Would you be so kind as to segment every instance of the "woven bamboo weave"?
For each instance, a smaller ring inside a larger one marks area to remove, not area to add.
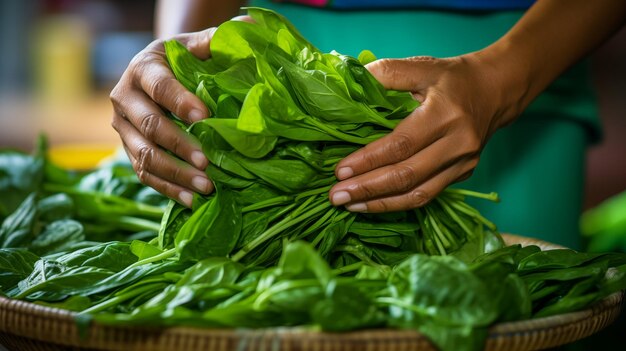
[[[116,327],[94,324],[90,326],[87,338],[81,338],[74,321],[74,313],[67,311],[0,297],[0,343],[11,351],[109,350],[130,351],[169,351],[173,350],[196,351],[234,351],[353,351],[357,350],[386,351],[426,351],[435,349],[427,339],[416,331],[384,329],[366,330],[343,333],[327,333],[298,328],[277,328],[258,330],[204,329],[182,327],[159,329]],[[543,318],[494,325],[490,330],[486,350],[505,350],[516,351],[545,349],[569,343],[596,333],[613,322],[620,314],[623,302],[623,291],[610,296],[586,310]],[[546,250],[561,247],[534,239],[511,235],[503,235],[507,244],[537,245]]]

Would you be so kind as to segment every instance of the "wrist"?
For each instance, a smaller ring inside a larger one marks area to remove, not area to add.
[[[522,50],[517,51],[511,42],[497,42],[481,50],[465,55],[467,60],[478,67],[476,71],[481,73],[480,79],[484,86],[483,90],[493,102],[495,110],[494,128],[498,129],[511,123],[518,117],[539,93],[535,87],[530,61],[522,55]]]

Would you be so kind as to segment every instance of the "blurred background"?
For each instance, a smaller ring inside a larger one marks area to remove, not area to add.
[[[80,148],[92,151],[96,157],[118,146],[119,138],[110,125],[112,110],[108,95],[134,55],[151,42],[155,0],[31,0],[9,1],[1,0],[0,5],[0,44],[4,51],[0,58],[0,146],[31,150],[39,133],[46,133],[51,147],[68,149]]]
[[[133,56],[152,40],[154,0],[23,0],[19,1],[0,1],[0,44],[3,50],[0,56],[0,148],[9,147],[30,151],[38,133],[46,133],[52,147],[77,147],[91,150],[95,153],[113,149],[119,145],[119,138],[110,125],[112,110],[107,96]],[[589,208],[626,189],[626,85],[626,28],[593,54],[593,71],[605,133],[603,142],[589,149],[585,208]]]

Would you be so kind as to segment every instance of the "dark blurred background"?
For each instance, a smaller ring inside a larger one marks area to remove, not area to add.
[[[39,132],[47,133],[51,146],[72,145],[78,147],[97,145],[107,148],[114,148],[119,145],[119,138],[110,126],[111,106],[108,100],[108,94],[133,56],[152,40],[154,0],[25,0],[21,1],[0,1],[0,44],[3,50],[0,56],[0,146],[30,150]],[[626,29],[624,29],[593,54],[593,70],[605,134],[605,140],[589,149],[585,209],[594,206],[610,196],[626,190]]]

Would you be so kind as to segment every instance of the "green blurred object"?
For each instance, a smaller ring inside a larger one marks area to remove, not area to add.
[[[617,251],[626,252],[626,190],[606,200],[599,205],[585,212],[581,217],[580,222],[581,232],[587,241],[586,251],[594,252]]]

